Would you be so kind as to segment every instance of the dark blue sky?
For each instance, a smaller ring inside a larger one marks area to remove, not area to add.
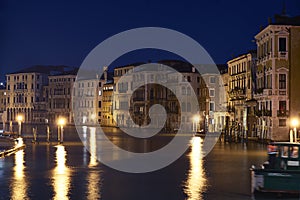
[[[1,0],[0,5],[0,80],[4,80],[4,74],[26,67],[39,64],[46,65],[62,65],[79,66],[85,57],[95,46],[108,37],[125,30],[139,27],[152,26],[170,28],[184,33],[198,41],[209,53],[216,63],[225,63],[233,55],[237,55],[255,47],[254,43],[251,41],[261,25],[267,25],[267,19],[282,10],[282,0],[211,0],[207,1],[193,0],[180,1],[158,0],[120,1],[62,1],[58,0],[44,1],[30,1]],[[292,16],[300,15],[300,0],[286,0],[287,13]],[[146,61],[154,58],[156,56],[142,56],[126,62]]]

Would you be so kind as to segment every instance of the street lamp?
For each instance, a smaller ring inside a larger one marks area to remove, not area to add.
[[[60,117],[57,122],[58,128],[58,140],[61,144],[63,141],[63,127],[66,123],[66,119],[62,117]]]
[[[296,118],[295,118],[291,120],[291,124],[294,130],[294,142],[297,142],[297,127],[299,124],[299,120]]]
[[[18,115],[16,118],[18,123],[18,137],[22,136],[21,135],[21,127],[23,119],[23,116],[22,115]]]

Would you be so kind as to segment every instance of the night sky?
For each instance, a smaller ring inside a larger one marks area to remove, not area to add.
[[[231,57],[255,48],[253,41],[254,36],[262,25],[267,25],[268,18],[277,13],[281,13],[283,0],[248,0],[244,1],[236,0],[210,0],[206,1],[194,0],[178,1],[160,0],[118,1],[62,1],[58,0],[44,1],[30,1],[0,0],[0,80],[4,80],[4,74],[34,65],[66,65],[79,67],[84,58],[94,47],[107,38],[122,31],[133,28],[150,26],[163,27],[176,30],[188,35],[200,43],[208,52],[216,63],[226,63]],[[115,65],[123,65],[134,62],[164,59],[166,55],[154,53],[119,60]],[[286,11],[291,16],[300,15],[300,0],[286,0]]]

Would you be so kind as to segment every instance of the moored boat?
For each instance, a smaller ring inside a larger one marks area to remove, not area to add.
[[[251,167],[251,179],[252,193],[259,192],[264,192],[287,193],[300,193],[300,157],[299,153],[300,149],[300,143],[294,142],[275,142],[268,145],[268,160],[262,166],[258,168],[254,166]]]

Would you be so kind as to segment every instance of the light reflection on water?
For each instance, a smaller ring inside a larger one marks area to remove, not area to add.
[[[57,148],[55,156],[56,160],[56,164],[57,164],[53,171],[53,180],[52,184],[54,191],[54,198],[52,199],[59,200],[65,200],[69,199],[70,181],[71,171],[66,165],[66,156],[67,154],[63,145],[57,145],[56,148]]]
[[[96,145],[97,147],[96,140],[96,129],[95,127],[91,127],[90,130],[90,137],[89,141],[90,145],[89,144],[90,149],[89,150],[91,155],[90,158],[89,166],[92,167],[96,166],[98,164],[97,161],[97,152]]]
[[[100,189],[101,187],[101,179],[100,172],[98,171],[90,171],[87,178],[88,182],[87,189],[88,194],[87,195],[87,199],[90,200],[100,199],[101,197]],[[97,158],[97,145],[96,132],[96,128],[92,127],[90,129],[90,141],[89,139],[90,145],[90,158],[89,167],[94,167],[98,165]]]
[[[201,200],[202,198],[202,194],[205,190],[206,182],[206,177],[205,172],[203,167],[202,146],[202,144],[203,140],[199,137],[194,137],[191,141],[191,151],[188,156],[190,161],[190,166],[187,177],[187,181],[184,184],[184,191],[188,196],[187,200]]]
[[[29,199],[27,195],[27,189],[28,187],[26,179],[24,172],[25,167],[24,162],[24,150],[21,150],[15,153],[15,155],[14,177],[10,186],[11,188],[11,198],[14,200],[18,200]]]
[[[241,144],[230,144],[218,143],[210,154],[203,160],[201,154],[203,149],[201,137],[195,137],[191,143],[191,149],[171,166],[153,173],[143,174],[131,174],[121,173],[104,166],[95,159],[105,146],[101,145],[101,139],[94,128],[89,127],[86,131],[86,141],[88,148],[84,149],[81,143],[65,141],[64,146],[53,143],[46,143],[32,144],[28,141],[26,149],[0,160],[0,199],[39,199],[57,199],[61,200],[70,199],[118,199],[122,200],[141,199],[147,200],[158,199],[178,199],[201,200],[222,199],[251,200],[249,174],[249,168],[252,164],[261,163],[265,160],[265,147],[255,143],[250,143],[246,146]],[[144,150],[146,144],[152,150],[152,143],[135,144],[126,137],[111,134],[116,143],[133,145],[134,150]],[[165,136],[157,138],[157,142],[163,140]],[[111,152],[110,157],[118,156]]]

